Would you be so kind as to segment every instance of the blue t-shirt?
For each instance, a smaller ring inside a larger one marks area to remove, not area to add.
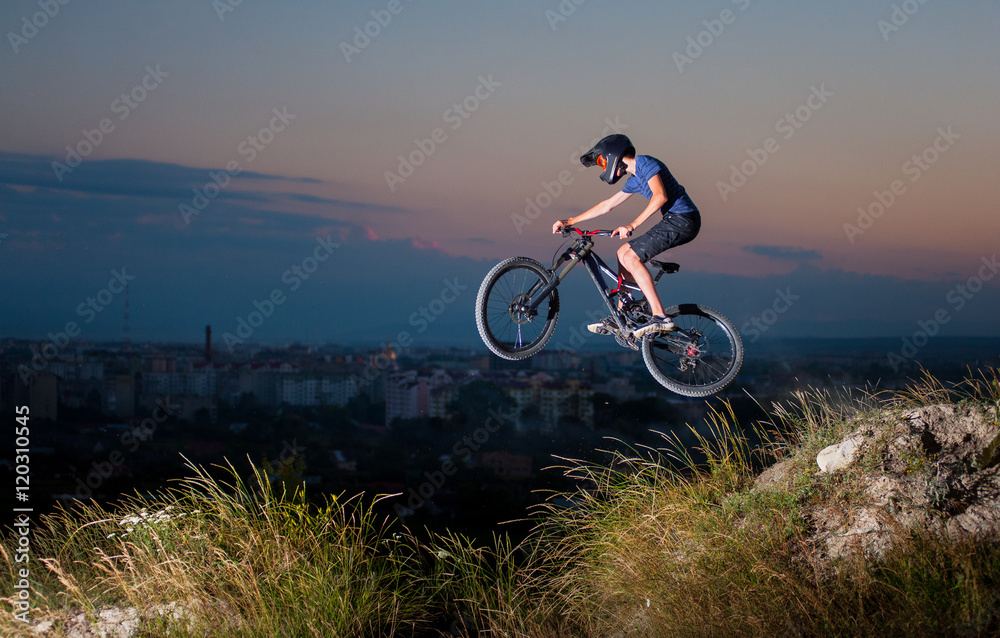
[[[685,188],[679,184],[664,164],[659,160],[650,156],[640,155],[636,157],[636,169],[635,174],[630,176],[621,190],[625,193],[638,193],[651,200],[652,192],[648,184],[650,178],[657,174],[661,177],[667,201],[661,211],[681,214],[699,212],[686,192]]]

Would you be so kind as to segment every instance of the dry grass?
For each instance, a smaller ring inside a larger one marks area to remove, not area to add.
[[[910,406],[961,400],[994,411],[1000,402],[996,370],[949,388],[927,375],[901,393],[850,397],[815,391],[798,393],[788,402],[772,407],[770,421],[753,425],[748,436],[727,408],[714,412],[694,451],[671,439],[662,449],[617,456],[608,468],[571,462],[564,470],[579,480],[579,490],[553,498],[539,513],[535,534],[518,546],[502,535],[484,548],[457,534],[416,536],[376,515],[372,501],[330,498],[321,506],[309,505],[301,492],[275,491],[261,471],[254,472],[248,485],[231,466],[222,481],[193,466],[191,478],[155,497],[127,499],[111,510],[85,504],[42,520],[31,543],[34,556],[43,558],[45,570],[33,567],[34,617],[64,618],[80,609],[93,616],[108,605],[146,610],[178,602],[187,612],[146,622],[142,636],[520,636],[850,636],[997,635],[1000,631],[1000,552],[995,545],[949,544],[918,533],[877,564],[858,559],[830,565],[810,540],[809,505],[842,503],[848,486],[815,474],[815,452],[861,426],[875,429],[892,414]],[[789,475],[783,485],[766,490],[751,489],[760,466],[780,459],[788,461]],[[12,636],[25,629],[7,614],[0,618],[0,633]],[[15,571],[9,535],[0,550],[11,580]]]
[[[519,556],[507,540],[498,538],[493,548],[476,548],[459,535],[433,536],[428,543],[376,516],[373,501],[328,499],[321,507],[308,504],[302,492],[276,493],[264,473],[255,469],[249,486],[231,466],[226,480],[215,479],[199,467],[190,466],[192,476],[176,487],[155,496],[130,498],[109,509],[86,503],[40,520],[31,547],[46,569],[32,566],[33,619],[57,618],[64,627],[69,616],[82,611],[92,618],[110,606],[147,611],[179,603],[185,611],[178,619],[155,618],[142,627],[142,636],[359,636],[418,635],[442,624],[472,629],[488,625],[491,614],[504,614],[523,605],[517,568],[531,557]],[[14,583],[15,565],[8,537],[0,547],[1,565]],[[17,635],[26,628],[7,614],[0,618],[0,634]]]
[[[918,532],[878,564],[852,559],[832,565],[811,542],[807,506],[841,506],[854,487],[816,474],[815,453],[863,425],[876,429],[903,407],[964,400],[990,410],[999,397],[995,370],[950,389],[927,375],[899,394],[863,393],[855,398],[814,391],[797,393],[790,402],[774,406],[770,423],[758,424],[753,437],[746,437],[727,411],[712,414],[710,434],[698,438],[703,462],[695,464],[687,451],[674,444],[663,451],[663,462],[621,457],[609,468],[578,465],[568,470],[588,485],[574,496],[574,508],[548,507],[547,533],[559,541],[549,546],[562,555],[567,568],[550,575],[550,590],[560,592],[569,602],[563,618],[589,635],[652,636],[848,636],[996,635],[1000,630],[1000,552],[996,546],[946,543]],[[787,460],[789,477],[783,485],[760,491],[750,489],[758,466],[768,460]],[[747,438],[766,442],[751,450]]]

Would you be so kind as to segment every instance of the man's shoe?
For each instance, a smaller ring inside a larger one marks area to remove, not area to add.
[[[598,322],[588,324],[587,329],[593,333],[603,335],[609,335],[614,333],[612,326],[616,326],[613,317],[610,316]]]
[[[664,333],[676,330],[676,325],[669,319],[663,316],[654,316],[645,324],[634,331],[633,335],[637,338],[643,338],[648,335],[656,333]]]

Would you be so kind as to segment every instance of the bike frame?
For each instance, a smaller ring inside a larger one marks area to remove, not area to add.
[[[593,236],[610,236],[612,232],[607,230],[585,231],[573,228],[569,229],[582,235],[574,241],[553,264],[549,270],[553,277],[546,285],[531,293],[529,302],[525,304],[527,311],[534,312],[537,308],[559,284],[566,275],[578,264],[582,262],[586,267],[601,295],[611,315],[617,322],[620,330],[627,332],[630,328],[628,318],[617,308],[613,298],[615,294],[627,295],[631,301],[631,289],[639,288],[625,283],[593,250]],[[618,279],[618,287],[612,290],[605,280],[604,275]],[[654,279],[655,284],[662,275],[662,271]]]

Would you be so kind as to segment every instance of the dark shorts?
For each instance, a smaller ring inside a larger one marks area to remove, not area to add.
[[[641,236],[629,241],[629,245],[640,259],[644,263],[667,249],[687,243],[696,237],[701,227],[700,213],[696,212],[682,214],[666,213],[662,220]]]

